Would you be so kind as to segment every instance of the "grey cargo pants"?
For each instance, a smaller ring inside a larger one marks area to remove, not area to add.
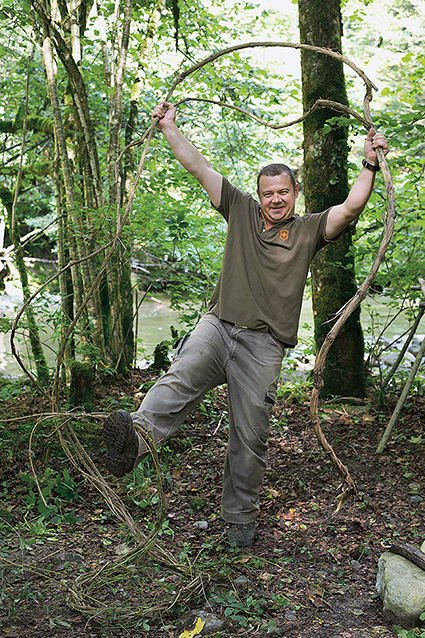
[[[230,523],[248,523],[254,521],[259,509],[259,496],[266,468],[268,452],[269,418],[275,399],[276,389],[285,348],[269,333],[243,328],[220,320],[209,311],[202,318],[192,333],[186,335],[176,349],[172,365],[148,392],[137,412],[132,414],[133,421],[143,427],[148,426],[157,447],[175,433],[186,417],[202,400],[206,393],[217,385],[228,383],[229,438],[224,471],[221,513],[223,519]],[[142,443],[139,449],[140,458],[144,457]]]

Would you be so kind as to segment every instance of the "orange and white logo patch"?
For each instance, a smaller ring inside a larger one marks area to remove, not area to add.
[[[282,241],[285,241],[289,236],[289,231],[286,229],[284,229],[280,231],[280,237]]]

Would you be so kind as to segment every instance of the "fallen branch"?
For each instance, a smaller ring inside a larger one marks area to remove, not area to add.
[[[391,435],[393,429],[399,417],[407,397],[409,393],[415,377],[421,363],[425,355],[425,337],[424,337],[407,380],[398,401],[391,418],[376,450],[376,453],[382,453]],[[418,279],[422,292],[425,298],[425,281],[421,278]]]

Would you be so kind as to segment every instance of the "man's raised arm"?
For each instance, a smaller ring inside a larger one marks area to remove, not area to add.
[[[387,141],[383,134],[376,134],[374,129],[371,128],[365,141],[364,150],[365,162],[372,168],[363,167],[346,200],[342,204],[332,207],[327,218],[326,232],[326,236],[329,240],[335,237],[351,222],[357,219],[364,209],[372,191],[375,178],[375,172],[374,167],[378,167],[378,161],[375,148],[382,148],[385,156],[389,151],[389,149]]]
[[[166,102],[161,102],[154,110],[152,114],[152,119],[159,118],[157,125],[161,130],[176,158],[185,169],[197,179],[206,191],[213,205],[217,208],[220,204],[222,183],[222,178],[221,174],[214,170],[206,159],[179,130],[175,122],[176,111],[173,105]]]

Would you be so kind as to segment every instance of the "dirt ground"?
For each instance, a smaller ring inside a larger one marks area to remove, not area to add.
[[[78,501],[65,499],[73,496],[62,482],[62,499],[51,502],[58,504],[59,520],[40,521],[35,507],[30,508],[31,492],[28,439],[36,417],[27,422],[7,421],[10,417],[46,412],[46,402],[28,393],[5,400],[1,427],[0,528],[0,638],[111,637],[151,636],[161,638],[192,636],[190,612],[202,609],[225,621],[212,636],[284,636],[288,638],[367,638],[378,636],[397,636],[397,629],[383,620],[381,602],[375,591],[378,557],[385,551],[381,543],[393,538],[419,546],[425,540],[423,434],[425,415],[425,397],[409,397],[396,431],[383,455],[374,454],[395,404],[390,399],[385,410],[368,401],[361,405],[325,404],[320,411],[323,432],[357,484],[358,494],[336,514],[336,498],[340,491],[340,481],[310,428],[308,400],[280,400],[273,411],[268,468],[262,494],[256,541],[252,549],[234,549],[226,542],[226,526],[219,517],[222,469],[226,450],[226,413],[225,389],[220,388],[210,394],[159,454],[167,509],[157,542],[173,556],[190,562],[202,577],[202,587],[189,603],[177,603],[168,611],[130,627],[118,618],[100,622],[75,610],[69,603],[69,593],[78,577],[110,564],[132,543],[128,528],[110,511],[103,496],[71,466],[56,439],[51,421],[33,433],[31,456],[41,482],[68,471],[78,487]],[[141,470],[122,479],[111,478],[103,468],[101,436],[102,418],[90,418],[74,426],[80,440],[145,533],[154,526],[158,510],[158,495],[152,463],[146,461]],[[105,413],[120,406],[130,410],[140,405],[140,388],[152,375],[136,370],[128,381],[96,389],[95,411]],[[115,600],[144,601],[160,596],[159,583],[179,587],[181,577],[167,573],[154,561],[152,582],[140,581],[96,593],[112,607]],[[33,489],[33,503],[39,501]]]

